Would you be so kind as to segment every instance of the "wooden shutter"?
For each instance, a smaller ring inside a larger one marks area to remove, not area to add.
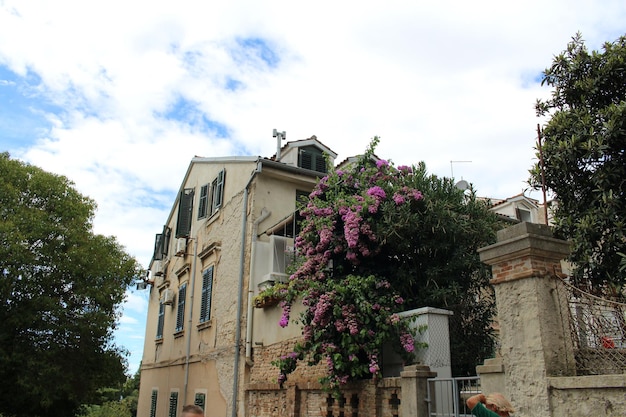
[[[184,328],[184,319],[185,307],[186,295],[187,283],[183,283],[179,289],[178,300],[177,312],[176,331],[182,331]]]
[[[177,225],[175,238],[183,237],[189,237],[190,232],[191,228],[193,204],[194,190],[193,188],[187,188],[182,191],[180,195],[179,204]]]
[[[157,400],[158,394],[158,390],[152,390],[151,398],[150,417],[154,417],[156,416]]]
[[[210,320],[211,298],[213,277],[214,271],[214,266],[211,266],[203,272],[202,292],[201,297],[201,305],[200,322],[205,322]]]
[[[205,404],[206,398],[205,394],[201,393],[196,393],[195,395],[194,404],[200,407],[204,410],[205,410]]]
[[[225,170],[223,170],[218,173],[217,177],[213,180],[212,184],[211,197],[211,214],[215,213],[223,205],[223,201],[225,178]]]
[[[158,339],[162,339],[163,335],[164,319],[165,306],[161,300],[159,303],[159,312],[158,316],[157,329],[156,338]]]
[[[169,413],[169,417],[176,417],[177,413],[178,397],[178,392],[171,392],[170,396]]]
[[[162,260],[163,258],[163,244],[164,238],[163,234],[156,234],[155,239],[153,258],[155,260]]]
[[[201,186],[200,193],[198,213],[198,219],[201,219],[207,217],[208,200],[209,188],[209,184],[208,184]]]

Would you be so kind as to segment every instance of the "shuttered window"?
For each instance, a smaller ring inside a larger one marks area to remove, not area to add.
[[[159,310],[157,326],[156,339],[162,339],[163,337],[164,318],[165,306],[161,300],[159,303]]]
[[[299,167],[323,173],[327,173],[326,161],[322,152],[318,148],[310,146],[312,147],[305,147],[300,149],[299,154]]]
[[[178,217],[177,222],[176,233],[175,238],[183,237],[189,237],[191,228],[193,204],[194,190],[193,188],[186,188],[181,192],[179,200]]]
[[[214,266],[210,266],[210,267],[203,271],[202,280],[201,308],[200,317],[200,322],[203,323],[209,321],[211,317],[211,305],[212,287],[214,271]]]
[[[176,327],[176,332],[182,331],[184,329],[184,325],[185,305],[186,297],[187,283],[185,283],[180,286],[178,296],[177,316]]]
[[[196,393],[195,395],[194,404],[200,407],[204,410],[205,410],[205,407],[206,395],[202,393]]]
[[[170,396],[169,409],[169,417],[176,417],[177,413],[178,401],[178,392],[171,392]]]
[[[201,187],[200,192],[198,212],[198,219],[206,218],[207,214],[208,205],[209,191],[209,184],[206,184]]]
[[[223,170],[218,173],[217,177],[213,180],[211,190],[211,215],[218,211],[221,207],[223,203],[223,199],[225,179],[225,170]]]
[[[156,417],[157,401],[158,394],[158,390],[152,390],[151,397],[150,416],[151,417]]]
[[[162,260],[167,255],[169,247],[169,242],[171,235],[171,229],[165,225],[162,233],[156,234],[155,238],[155,242],[153,258],[155,260]]]

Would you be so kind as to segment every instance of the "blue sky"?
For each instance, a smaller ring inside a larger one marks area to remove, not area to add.
[[[162,1],[0,0],[0,151],[72,179],[80,191],[98,202],[94,231],[115,237],[146,267],[150,260],[155,233],[160,232],[192,156],[273,155],[276,145],[271,129],[285,130],[290,141],[315,135],[343,158],[362,152],[375,134],[382,138],[376,154],[399,165],[424,161],[432,173],[471,181],[481,196],[504,198],[521,193],[533,160],[537,120],[532,105],[550,92],[539,85],[541,72],[579,30],[591,49],[626,33],[626,3],[622,0],[570,0],[509,2],[495,1],[355,1],[302,3],[269,0],[236,2]],[[142,355],[148,292],[129,291],[116,341],[130,350],[130,372],[136,371]]]

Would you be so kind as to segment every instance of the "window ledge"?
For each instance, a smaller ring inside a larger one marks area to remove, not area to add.
[[[158,345],[163,344],[163,339],[162,337],[160,338],[155,339],[155,344]]]
[[[206,220],[205,226],[207,227],[209,226],[219,218],[220,211],[218,208],[218,210],[210,215]]]
[[[213,319],[211,319],[207,321],[199,324],[197,326],[198,331],[205,330],[203,329],[211,328],[213,324]]]
[[[182,337],[184,334],[184,329],[179,331],[178,331],[174,333],[174,338],[176,339]]]

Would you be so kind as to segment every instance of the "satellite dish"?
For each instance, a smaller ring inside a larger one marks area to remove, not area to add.
[[[463,191],[469,189],[469,184],[468,182],[464,180],[461,180],[455,184],[456,188]]]

